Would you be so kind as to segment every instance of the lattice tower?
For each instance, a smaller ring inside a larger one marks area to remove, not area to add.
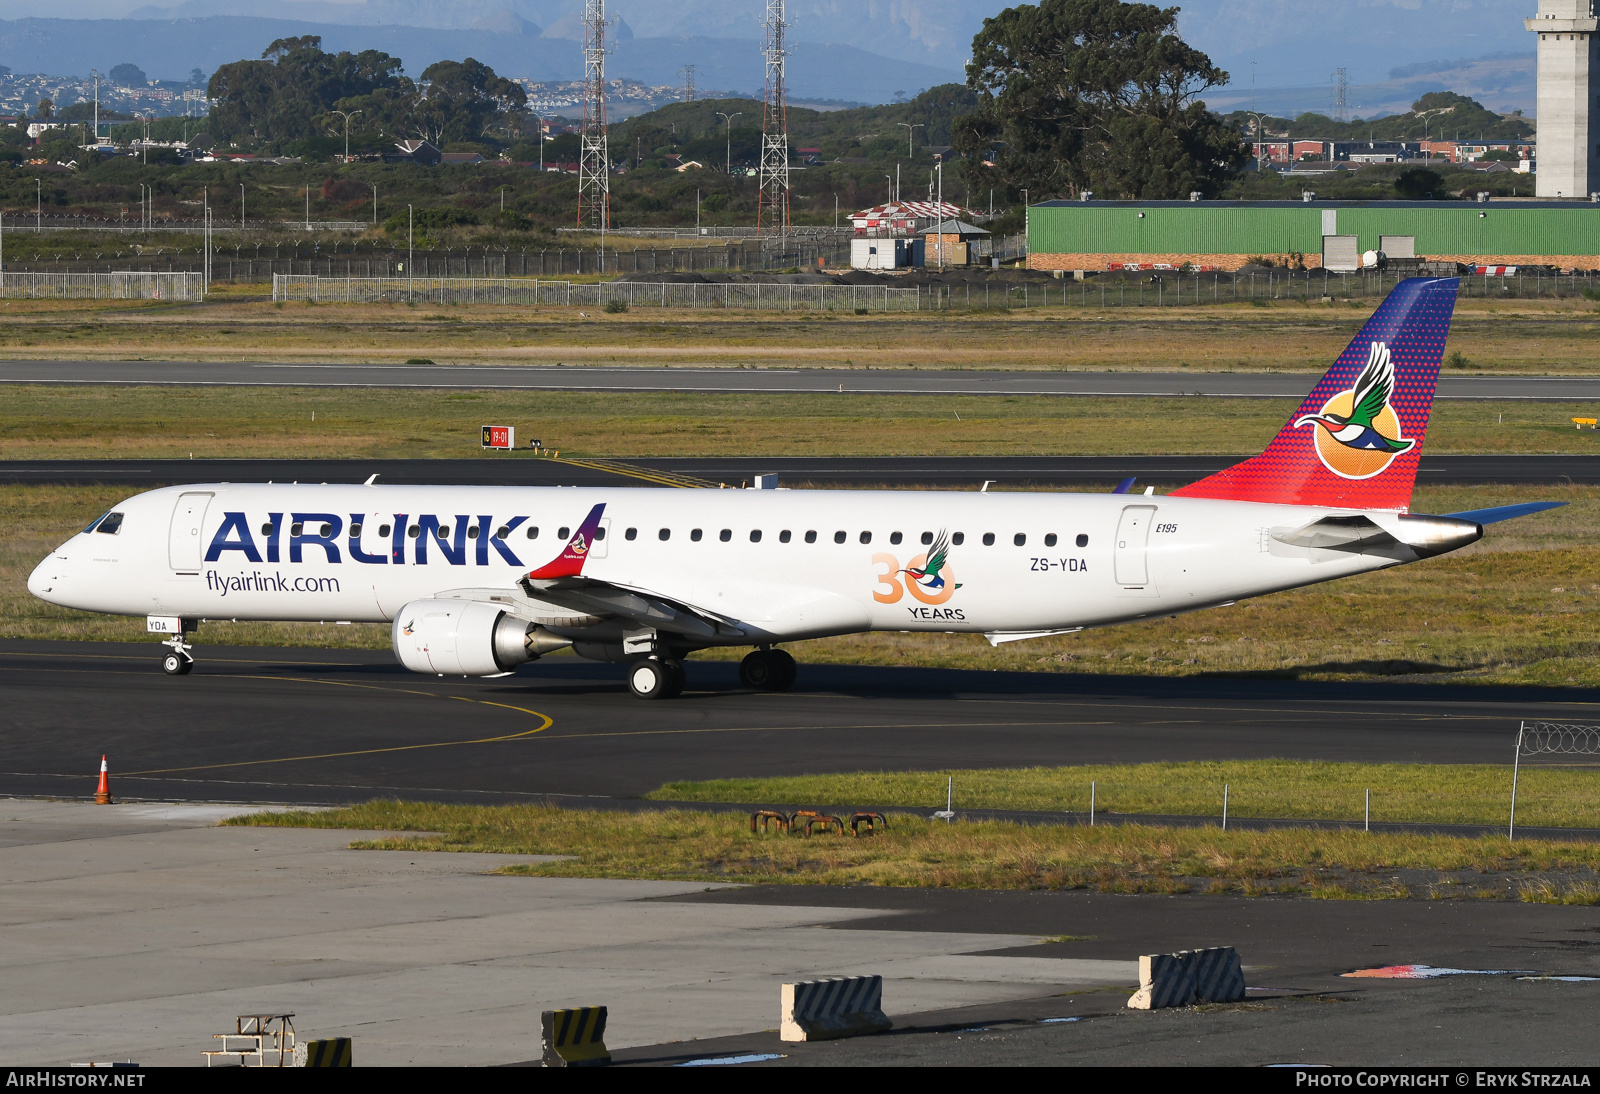
[[[757,225],[758,232],[767,231],[786,233],[789,226],[789,198],[790,190],[786,106],[786,89],[785,0],[767,0],[765,57],[766,77],[762,149],[758,180],[759,187]]]
[[[1346,68],[1340,67],[1333,71],[1333,89],[1332,104],[1334,120],[1340,122],[1348,122],[1348,76]]]
[[[683,79],[683,101],[690,102],[695,101],[697,93],[695,82],[696,65],[689,64],[681,67],[679,72]]]
[[[605,55],[606,18],[604,0],[585,0],[584,27],[584,51],[585,67],[583,115],[580,142],[578,226],[603,231],[609,224],[609,162],[606,109]]]

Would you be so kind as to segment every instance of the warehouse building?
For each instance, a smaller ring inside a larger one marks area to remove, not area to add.
[[[1149,202],[1051,201],[1029,206],[1026,226],[1029,268],[1041,270],[1097,271],[1129,267],[1191,267],[1235,271],[1254,259],[1338,271],[1359,269],[1367,252],[1477,265],[1545,265],[1600,270],[1600,204],[1588,202],[1499,201],[1487,202],[1267,202],[1179,201]]]

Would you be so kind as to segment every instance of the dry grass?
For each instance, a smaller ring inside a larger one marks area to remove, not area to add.
[[[1089,813],[1092,781],[1097,812],[1104,815],[1220,816],[1225,785],[1229,787],[1229,814],[1234,817],[1362,821],[1367,790],[1372,790],[1372,820],[1379,822],[1504,825],[1508,820],[1511,775],[1507,765],[1379,764],[1259,760],[1038,768],[855,773],[669,783],[645,796],[651,800],[842,808],[846,803],[877,807],[943,808],[948,778],[952,779],[957,809]],[[1600,769],[1576,767],[1529,767],[1522,769],[1517,822],[1530,827],[1600,827]]]
[[[481,807],[382,801],[337,811],[250,815],[227,823],[280,827],[346,828],[418,833],[357,842],[355,848],[416,851],[470,851],[571,856],[563,862],[502,867],[500,873],[538,876],[672,879],[693,881],[994,889],[1090,889],[1105,892],[1240,892],[1249,895],[1290,892],[1337,898],[1405,897],[1414,891],[1403,879],[1415,873],[1465,879],[1456,895],[1505,894],[1485,886],[1504,875],[1548,886],[1557,897],[1593,883],[1600,845],[1300,830],[1252,832],[1134,826],[1100,827],[931,822],[921,817],[895,815],[887,832],[868,838],[752,834],[743,816],[692,812],[597,813],[528,806]]]
[[[1418,511],[1449,512],[1537,498],[1571,501],[1568,507],[1490,528],[1486,540],[1461,552],[1410,566],[1247,601],[1229,608],[993,648],[976,635],[882,633],[818,640],[793,647],[801,661],[1131,675],[1253,675],[1305,679],[1391,679],[1411,681],[1600,686],[1600,638],[1596,638],[1600,582],[1591,545],[1600,534],[1600,487],[1425,487],[1414,498]],[[49,550],[130,491],[112,487],[0,486],[0,518],[8,533],[0,542],[0,637],[147,640],[139,621],[91,615],[45,605],[26,592],[26,576]],[[389,640],[385,627],[211,623],[201,629],[200,642],[383,648]],[[698,653],[700,658],[738,658],[744,648]]]
[[[958,311],[856,315],[636,308],[614,316],[595,309],[383,304],[303,306],[239,299],[264,287],[249,286],[202,304],[93,301],[0,301],[0,356],[27,358],[102,358],[399,361],[422,355],[444,363],[484,361],[581,364],[814,365],[826,367],[1228,370],[1322,370],[1333,360],[1378,303],[1154,308],[983,310],[979,304]],[[1458,306],[1450,345],[1471,363],[1465,371],[1592,374],[1599,366],[1592,350],[1600,309],[1588,300],[1470,300]]]
[[[839,456],[928,455],[958,451],[975,455],[1109,455],[1247,453],[1264,448],[1298,404],[1286,399],[1011,397],[834,394],[768,395],[611,394],[513,391],[492,392],[292,388],[73,387],[9,385],[0,412],[0,459],[245,457],[456,458],[481,456],[479,428],[487,418],[516,425],[522,437],[538,437],[565,455],[622,457],[816,455]],[[1600,433],[1572,429],[1570,418],[1595,416],[1593,404],[1449,402],[1436,404],[1427,440],[1429,453],[1587,453],[1600,450]]]

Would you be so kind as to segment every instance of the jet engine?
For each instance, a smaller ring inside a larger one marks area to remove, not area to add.
[[[392,626],[392,643],[400,663],[413,672],[441,675],[490,676],[511,671],[516,665],[535,660],[544,654],[572,645],[571,640],[562,638],[533,623],[512,616],[497,605],[479,601],[440,599],[425,599],[409,602],[396,614]]]

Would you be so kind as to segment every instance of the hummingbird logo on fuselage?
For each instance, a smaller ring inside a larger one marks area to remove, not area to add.
[[[1352,388],[1336,394],[1325,403],[1320,412],[1302,416],[1294,422],[1295,429],[1310,424],[1313,428],[1317,454],[1325,466],[1336,475],[1351,479],[1369,478],[1387,469],[1396,457],[1414,447],[1417,441],[1402,437],[1399,420],[1390,404],[1395,384],[1394,366],[1387,343],[1375,342],[1370,345],[1369,359]]]

